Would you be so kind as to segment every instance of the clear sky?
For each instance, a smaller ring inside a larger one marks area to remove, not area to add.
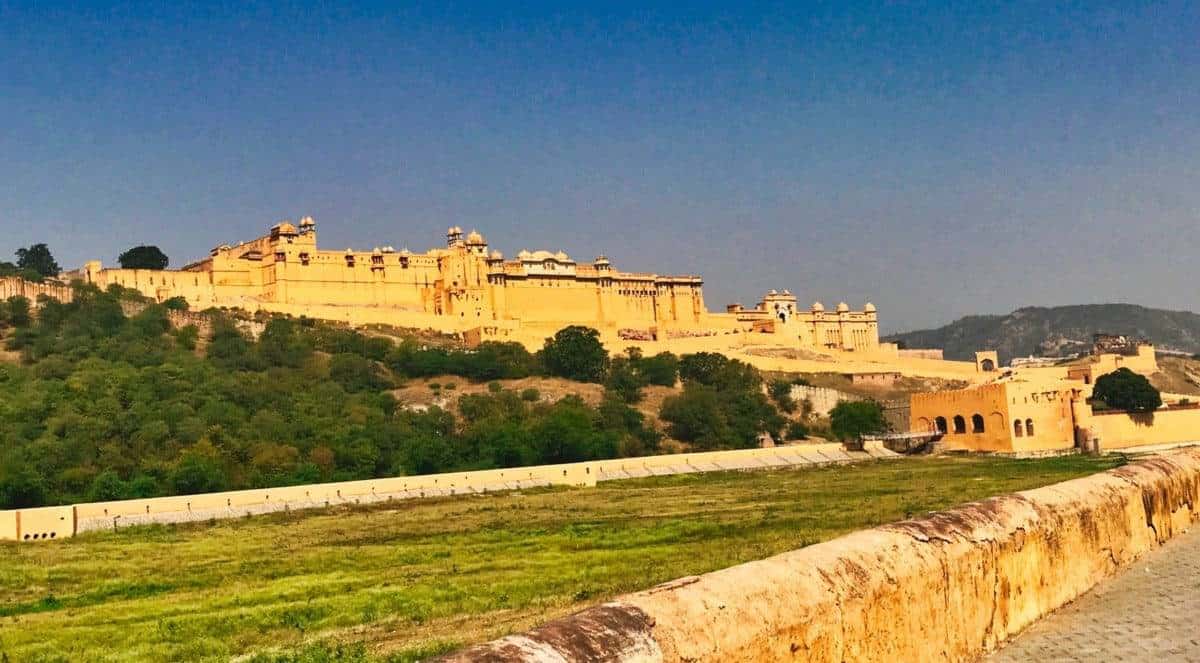
[[[1118,301],[1200,311],[1195,268],[1200,251],[1200,2],[812,2],[691,4],[539,3],[317,4],[172,2],[56,7],[0,1],[0,252],[45,240],[66,268],[97,257],[112,265],[118,252],[135,244],[158,244],[178,267],[220,243],[252,238],[278,219],[314,215],[325,248],[393,246],[422,250],[441,244],[448,224],[480,229],[506,255],[523,248],[564,249],[580,260],[605,252],[618,268],[703,274],[711,310],[735,300],[750,304],[767,288],[789,288],[805,301],[877,303],[885,331],[941,324],[966,313],[1005,312],[1019,306]]]

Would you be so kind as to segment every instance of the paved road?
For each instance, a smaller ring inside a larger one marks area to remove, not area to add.
[[[1013,663],[1031,661],[1038,663],[1071,662],[1146,661],[1154,663],[1200,662],[1200,527],[1194,527],[1190,532],[1175,539],[1114,577],[1105,581],[1083,597],[1028,628],[1003,648],[985,659],[986,663]]]

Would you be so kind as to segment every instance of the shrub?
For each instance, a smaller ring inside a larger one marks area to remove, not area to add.
[[[1152,386],[1147,378],[1123,367],[1118,370],[1100,377],[1094,383],[1093,398],[1102,401],[1110,407],[1131,412],[1150,412],[1160,407],[1162,403],[1160,392]]]
[[[503,390],[503,386],[501,383],[493,381],[488,383],[487,386],[488,392],[494,394],[499,393]]]
[[[537,402],[540,398],[540,392],[535,388],[527,388],[522,390],[520,396],[523,401],[530,402]]]
[[[796,421],[792,421],[787,426],[785,438],[789,440],[802,440],[807,439],[809,432],[808,426],[802,422]]]
[[[796,403],[791,394],[791,390],[793,383],[782,379],[776,379],[771,382],[768,388],[771,397],[782,411],[790,414],[796,410]]]
[[[840,401],[830,412],[830,425],[832,434],[841,441],[856,439],[864,435],[885,432],[889,427],[883,414],[883,407],[875,401]]]
[[[539,353],[540,358],[548,373],[561,377],[583,382],[599,382],[604,378],[608,362],[608,355],[599,339],[599,331],[583,326],[568,326],[546,340],[543,348]]]
[[[673,387],[678,379],[679,365],[679,358],[669,352],[662,352],[651,357],[634,360],[636,366],[646,384],[669,387]]]

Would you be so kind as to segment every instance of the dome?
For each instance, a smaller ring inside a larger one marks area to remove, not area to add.
[[[279,234],[296,234],[297,230],[295,226],[290,223],[285,221],[275,226],[275,227],[271,229]]]
[[[555,259],[560,262],[564,262],[569,261],[569,257],[564,251],[559,251],[553,255]]]
[[[792,294],[789,289],[784,289],[783,292],[784,295],[790,295]]]
[[[373,256],[374,255],[381,255],[382,251],[380,247],[374,247],[372,251]]]
[[[813,303],[811,309],[814,312],[823,312],[825,309],[822,303],[818,301]]]
[[[863,307],[864,312],[876,312],[876,307],[871,302],[867,302]]]
[[[311,216],[306,216],[301,219],[299,226],[301,228],[307,228],[315,226],[315,222]]]
[[[598,265],[604,264],[605,265],[609,264],[609,261],[606,256],[600,255],[595,258],[594,263]]]
[[[774,289],[772,289],[766,294],[771,295],[777,295],[778,293],[778,291]]]
[[[492,260],[502,260],[503,256],[501,252],[497,250],[493,250],[490,254],[489,258]]]
[[[406,247],[405,247],[400,251],[400,255],[407,256],[411,255],[411,254],[410,250]]]
[[[525,260],[531,258],[532,254],[527,250],[521,250],[517,255],[518,259]]]
[[[841,302],[837,305],[836,310],[838,312],[849,312],[849,306],[845,302]]]
[[[454,229],[455,234],[457,234],[461,235],[463,232],[462,228],[458,226],[455,226]]]
[[[467,239],[467,243],[472,244],[484,244],[485,241],[482,235],[478,231],[473,230],[468,234]]]

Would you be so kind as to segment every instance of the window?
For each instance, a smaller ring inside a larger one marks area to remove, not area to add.
[[[1026,434],[1029,436],[1034,436],[1034,425],[1033,420],[1030,418],[1025,421]]]
[[[346,267],[355,267],[355,257],[352,255],[346,255],[345,257]]]
[[[956,415],[953,419],[954,428],[953,432],[957,434],[962,434],[966,432],[966,425],[964,417],[960,415]]]
[[[1023,437],[1024,433],[1024,429],[1022,421],[1020,419],[1016,419],[1013,423],[1013,431],[1014,437]]]
[[[936,430],[940,433],[944,434],[948,431],[948,427],[946,418],[940,416],[935,418],[935,422]]]
[[[310,260],[310,256],[307,252],[303,252],[299,254],[299,258],[302,265],[309,265]]]
[[[971,417],[972,425],[972,433],[981,433],[985,432],[984,417],[980,414],[976,413]]]
[[[275,252],[275,261],[280,263],[286,262],[286,253],[282,252]]]

